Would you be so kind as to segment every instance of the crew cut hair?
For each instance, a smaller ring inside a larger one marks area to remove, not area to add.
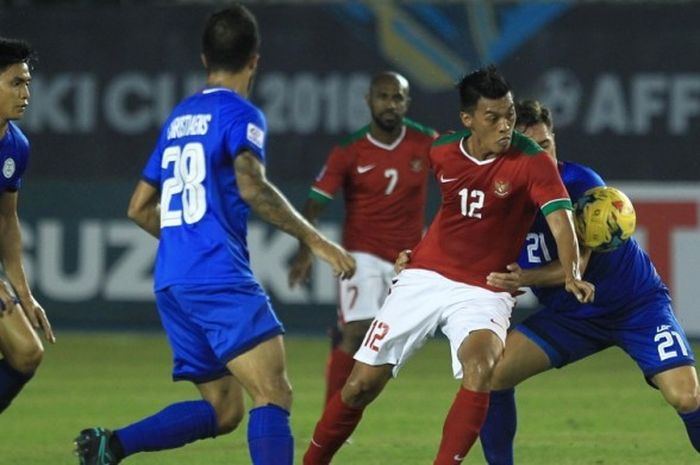
[[[202,38],[202,52],[206,60],[208,71],[214,71],[221,70],[233,72],[241,71],[253,55],[258,51],[260,44],[260,38],[256,17],[246,8],[238,3],[230,7],[213,14],[208,18]]]
[[[457,85],[459,91],[461,111],[472,113],[476,107],[479,98],[499,99],[505,96],[511,89],[510,85],[498,71],[494,65],[490,65],[486,67],[478,69],[464,76]]]
[[[31,46],[25,41],[17,39],[13,39],[0,37],[0,71],[2,71],[9,66],[20,63],[27,63],[29,66],[34,58],[34,52]]]

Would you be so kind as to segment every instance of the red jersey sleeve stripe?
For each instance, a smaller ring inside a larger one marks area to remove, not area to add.
[[[546,216],[551,213],[555,211],[560,209],[564,209],[573,210],[573,206],[570,199],[567,198],[563,199],[555,199],[548,202],[544,204],[541,208],[543,215]]]
[[[321,190],[315,187],[312,187],[309,193],[309,198],[310,198],[324,204],[329,202],[333,199],[332,195]]]

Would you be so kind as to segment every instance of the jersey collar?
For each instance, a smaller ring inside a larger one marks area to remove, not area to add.
[[[406,126],[402,124],[401,133],[394,142],[390,144],[385,144],[379,141],[373,137],[369,131],[367,132],[366,136],[370,143],[380,148],[390,151],[394,149],[401,143],[405,136],[406,132]]]
[[[495,161],[499,157],[494,157],[483,160],[479,160],[472,156],[465,150],[463,141],[464,142],[466,141],[466,137],[462,137],[459,142],[459,149],[463,155],[474,163],[481,166],[489,164]]]

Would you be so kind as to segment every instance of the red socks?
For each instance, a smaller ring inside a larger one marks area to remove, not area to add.
[[[355,429],[363,414],[363,409],[352,408],[344,404],[338,391],[327,403],[322,416],[315,428],[311,442],[303,458],[303,465],[328,465],[333,456]]]
[[[489,392],[476,392],[460,387],[460,388],[444,422],[442,438],[434,465],[459,465],[473,445],[485,420],[488,409],[489,397]]]
[[[335,393],[340,391],[344,385],[352,370],[355,361],[353,356],[337,348],[332,350],[329,358],[326,371],[326,382],[327,386],[326,391],[326,403],[328,403]]]

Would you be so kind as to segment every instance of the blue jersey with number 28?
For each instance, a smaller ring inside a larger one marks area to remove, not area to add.
[[[154,274],[156,291],[175,284],[220,283],[247,283],[256,281],[251,270],[246,238],[249,207],[242,199],[238,191],[233,164],[235,157],[243,151],[250,151],[264,163],[266,124],[263,113],[248,101],[229,89],[219,88],[207,88],[180,103],[165,122],[156,146],[143,172],[143,179],[160,189],[160,239]]]
[[[557,311],[565,311],[574,316],[583,318],[600,315],[634,310],[638,306],[651,299],[660,297],[670,299],[667,289],[660,278],[647,254],[643,251],[635,239],[631,238],[617,249],[606,253],[592,253],[583,278],[595,285],[595,301],[590,304],[580,304],[573,295],[567,292],[561,287],[533,287],[532,290],[542,305]],[[558,258],[556,244],[544,217],[539,214],[526,238],[526,243],[517,262],[523,268],[531,268],[544,265]],[[558,167],[563,181],[573,202],[580,198],[584,192],[593,187],[605,185],[603,179],[590,168],[579,164],[568,162],[559,162]]]

